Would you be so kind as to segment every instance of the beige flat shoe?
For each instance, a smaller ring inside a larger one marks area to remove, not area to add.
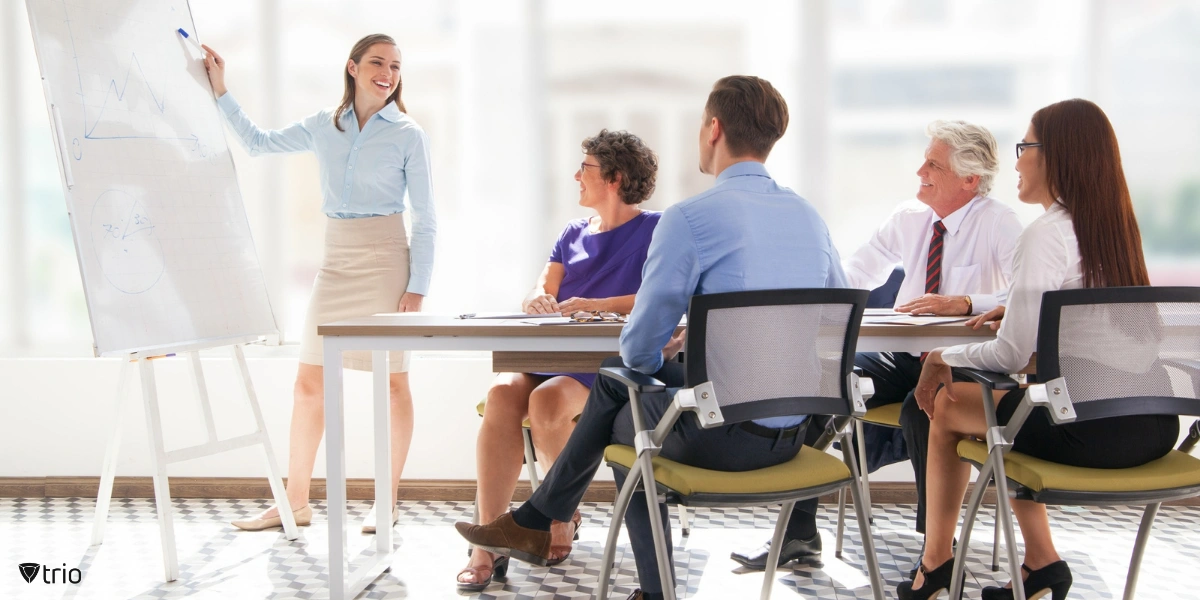
[[[362,534],[376,534],[375,519],[375,515],[373,510],[368,516],[365,523],[362,528]],[[394,525],[398,522],[399,516],[399,507],[394,505],[392,513],[392,525]]]
[[[258,531],[282,526],[282,521],[281,517],[277,516],[272,518],[234,521],[231,524],[239,529],[249,531]],[[311,506],[307,505],[293,511],[293,515],[297,526],[307,526],[311,524],[312,516],[313,512]]]

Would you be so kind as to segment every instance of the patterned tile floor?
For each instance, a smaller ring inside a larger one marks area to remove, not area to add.
[[[176,528],[181,577],[174,583],[163,584],[158,531],[152,499],[114,500],[104,545],[88,547],[94,501],[87,499],[0,499],[0,599],[222,598],[325,598],[326,507],[317,504],[314,526],[302,529],[302,538],[289,544],[278,531],[236,533],[227,522],[252,515],[268,505],[264,500],[175,500]],[[465,545],[452,529],[454,521],[471,519],[471,504],[447,502],[404,502],[392,566],[361,597],[422,599],[459,598],[452,585],[456,571],[465,563]],[[730,551],[756,545],[767,539],[776,512],[765,509],[707,509],[694,514],[691,537],[676,537],[675,565],[687,598],[755,598],[762,583],[760,574],[742,572],[727,558]],[[1071,598],[1120,598],[1140,508],[1113,507],[1104,509],[1057,509],[1052,512],[1056,541],[1075,572]],[[498,582],[474,599],[589,598],[595,589],[610,504],[588,504],[581,508],[586,520],[574,553],[566,563],[546,570],[515,562],[506,582]],[[1140,578],[1139,598],[1200,598],[1191,575],[1200,570],[1200,508],[1164,508],[1159,515]],[[824,505],[819,521],[826,549],[820,563],[790,565],[777,576],[773,598],[871,598],[854,522],[851,518],[844,559],[833,556],[834,509]],[[875,537],[889,599],[920,551],[920,539],[910,528],[911,505],[876,506]],[[967,598],[978,598],[978,588],[1007,578],[990,570],[991,511],[982,518],[971,544]],[[25,583],[15,566],[24,562],[79,569],[84,576],[80,584]],[[624,536],[614,598],[624,598],[633,587],[636,573]],[[363,551],[373,538],[354,533],[349,537],[352,551]],[[365,519],[371,503],[355,502],[349,510],[353,519]]]

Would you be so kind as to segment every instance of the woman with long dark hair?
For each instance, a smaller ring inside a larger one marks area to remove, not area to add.
[[[428,137],[407,113],[401,97],[400,53],[393,38],[379,33],[361,38],[353,47],[344,68],[344,94],[340,104],[278,130],[263,130],[253,123],[226,88],[224,80],[225,61],[206,45],[205,65],[222,113],[250,154],[312,151],[318,159],[326,232],[323,264],[315,280],[302,335],[290,433],[287,493],[298,525],[309,525],[313,513],[308,503],[313,466],[324,429],[322,342],[316,332],[318,324],[383,312],[418,312],[428,289],[432,271],[436,219],[433,201]],[[413,417],[407,353],[393,351],[389,356],[391,409],[392,484],[393,503],[412,437]],[[241,529],[256,530],[281,526],[277,507],[272,507],[254,519],[232,523]],[[360,370],[372,369],[370,352],[345,353],[343,367]],[[406,191],[415,218],[411,246],[407,238],[404,221]],[[393,507],[393,523],[399,516]],[[363,529],[373,534],[373,525]]]
[[[933,598],[950,584],[953,566],[952,542],[971,468],[958,458],[956,447],[966,437],[984,438],[986,426],[980,388],[976,383],[954,383],[950,367],[965,367],[1005,373],[1020,372],[1035,350],[1042,293],[1062,289],[1149,285],[1140,236],[1122,166],[1115,133],[1102,109],[1087,100],[1073,99],[1046,106],[1035,113],[1024,139],[1017,145],[1018,197],[1022,202],[1042,205],[1046,211],[1023,232],[1017,243],[1007,309],[1003,306],[967,322],[977,328],[990,320],[999,329],[996,340],[937,349],[927,356],[915,394],[918,403],[931,419],[926,487],[928,501],[926,547],[915,579],[901,584],[898,591],[901,600]],[[1090,468],[1125,468],[1144,464],[1168,454],[1177,439],[1179,423],[1175,416],[1151,415],[1117,417],[1055,426],[1045,408],[1037,408],[1024,424],[1012,447],[1021,453],[1059,463]],[[1039,597],[1049,591],[1055,600],[1063,600],[1072,583],[1071,571],[1055,550],[1044,504],[1016,499],[1011,503],[1026,545],[1022,573],[1026,597]],[[1007,424],[1026,391],[1022,388],[1005,394],[996,405],[999,423]],[[989,600],[1014,597],[1011,586],[984,588],[982,598]]]

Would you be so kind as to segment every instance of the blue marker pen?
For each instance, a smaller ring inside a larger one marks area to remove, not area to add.
[[[199,51],[203,54],[204,50],[195,39],[191,38],[189,34],[182,28],[178,28],[177,31],[184,39],[188,41]]]

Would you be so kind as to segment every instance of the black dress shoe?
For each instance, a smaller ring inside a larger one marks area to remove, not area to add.
[[[795,559],[819,557],[822,551],[821,539],[818,532],[810,539],[784,539],[784,544],[780,552],[777,567],[781,567],[785,564]],[[731,559],[747,568],[760,571],[765,570],[770,548],[770,540],[757,550],[743,553],[735,552],[731,553]]]

